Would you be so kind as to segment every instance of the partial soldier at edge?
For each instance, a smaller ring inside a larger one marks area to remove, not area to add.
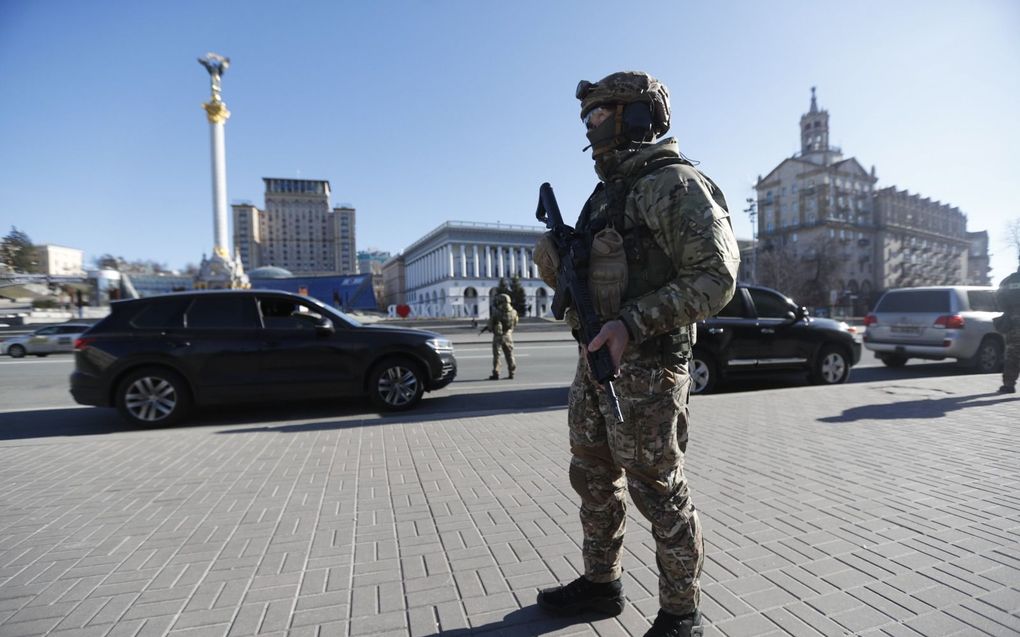
[[[1001,283],[996,294],[998,303],[1003,312],[1001,317],[996,318],[995,323],[996,329],[1004,335],[1005,345],[1005,353],[1002,376],[1002,386],[998,389],[998,393],[1015,393],[1017,380],[1020,373],[1020,269],[1006,277]]]

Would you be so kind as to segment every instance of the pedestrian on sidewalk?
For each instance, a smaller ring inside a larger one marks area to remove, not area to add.
[[[508,378],[513,379],[515,375],[516,364],[513,352],[514,348],[512,334],[513,329],[517,326],[519,319],[517,311],[512,307],[509,295],[505,294],[497,294],[495,304],[488,323],[480,332],[490,331],[493,337],[492,346],[493,359],[492,372],[488,380],[499,380],[500,352],[502,350],[508,369]]]
[[[689,364],[695,323],[718,312],[733,296],[740,255],[721,190],[681,155],[675,138],[653,141],[669,129],[670,107],[667,88],[645,72],[624,72],[611,74],[597,83],[581,82],[576,92],[600,183],[585,204],[575,228],[592,244],[589,283],[593,303],[604,325],[588,347],[591,352],[606,344],[619,373],[615,384],[624,420],[617,422],[606,398],[592,378],[582,355],[570,390],[568,416],[572,457],[569,469],[569,481],[580,497],[585,574],[571,583],[539,593],[538,605],[559,615],[595,611],[615,616],[623,610],[621,554],[625,528],[625,488],[641,513],[651,523],[659,572],[660,610],[647,636],[685,637],[702,634],[699,579],[704,556],[701,526],[683,469],[688,437]],[[547,237],[536,246],[535,261],[547,283],[554,286],[557,259]]]
[[[999,306],[1003,311],[1003,315],[995,320],[996,329],[1004,335],[1005,345],[1005,354],[1002,377],[1002,385],[999,389],[998,393],[1015,393],[1015,388],[1020,370],[1020,267],[1016,272],[1012,273],[1001,282],[996,295]]]

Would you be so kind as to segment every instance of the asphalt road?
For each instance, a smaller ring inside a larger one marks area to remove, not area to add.
[[[567,341],[517,343],[518,374],[515,380],[486,381],[491,369],[491,347],[483,343],[457,344],[458,377],[448,388],[429,394],[416,410],[403,418],[459,416],[505,410],[563,408],[566,403],[566,392],[576,365],[576,347]],[[68,394],[68,377],[73,368],[73,355],[57,354],[43,358],[31,357],[23,359],[0,358],[0,439],[115,431],[123,426],[113,409],[98,409],[77,405]],[[200,410],[191,421],[195,424],[255,424],[313,418],[337,418],[356,419],[380,415],[365,400],[327,400],[301,403],[226,406]],[[902,380],[936,376],[951,376],[970,373],[953,362],[912,362],[904,368],[894,370],[886,368],[866,349],[861,363],[852,370],[850,383]],[[773,374],[735,378],[718,388],[718,393],[731,394],[754,391],[765,391],[805,384],[804,374]]]

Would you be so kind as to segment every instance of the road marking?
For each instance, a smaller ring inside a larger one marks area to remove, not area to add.
[[[0,365],[10,365],[33,364],[41,364],[46,363],[50,364],[57,363],[75,363],[73,358],[69,360],[53,359],[55,360],[21,360],[19,359],[7,361],[0,361]]]
[[[509,389],[505,384],[501,385],[494,384],[507,382],[502,379],[499,381],[488,381],[483,379],[476,381],[458,381],[455,392],[448,387],[441,391],[447,392],[445,395],[453,395],[468,393],[478,393],[491,391],[495,389]],[[513,383],[513,389],[524,389],[554,387],[562,387],[565,391],[569,389],[570,382],[558,382],[532,383]],[[432,395],[444,395],[433,391]],[[472,385],[466,387],[464,383],[472,383]],[[480,383],[475,386],[473,383]]]
[[[0,410],[0,414],[11,413],[30,412],[56,410],[77,409],[89,409],[94,407],[88,405],[84,405],[73,404],[69,405],[40,406],[24,408],[8,409]]]
[[[570,344],[540,345],[533,344],[525,345],[515,344],[515,351],[521,349],[571,349],[576,350],[578,346],[575,342]],[[481,347],[457,347],[455,344],[454,355],[459,358],[459,352],[480,352],[491,351],[491,346]]]
[[[491,359],[491,352],[487,355],[468,355],[466,356],[456,355],[456,360],[477,359]],[[515,358],[520,358],[529,357],[532,355],[525,353],[519,353],[515,352]]]

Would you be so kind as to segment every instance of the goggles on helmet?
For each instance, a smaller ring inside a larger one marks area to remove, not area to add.
[[[614,111],[610,108],[605,106],[601,106],[592,109],[581,118],[587,130],[592,130],[597,125],[593,120],[597,119],[600,116],[608,117],[612,115]]]

